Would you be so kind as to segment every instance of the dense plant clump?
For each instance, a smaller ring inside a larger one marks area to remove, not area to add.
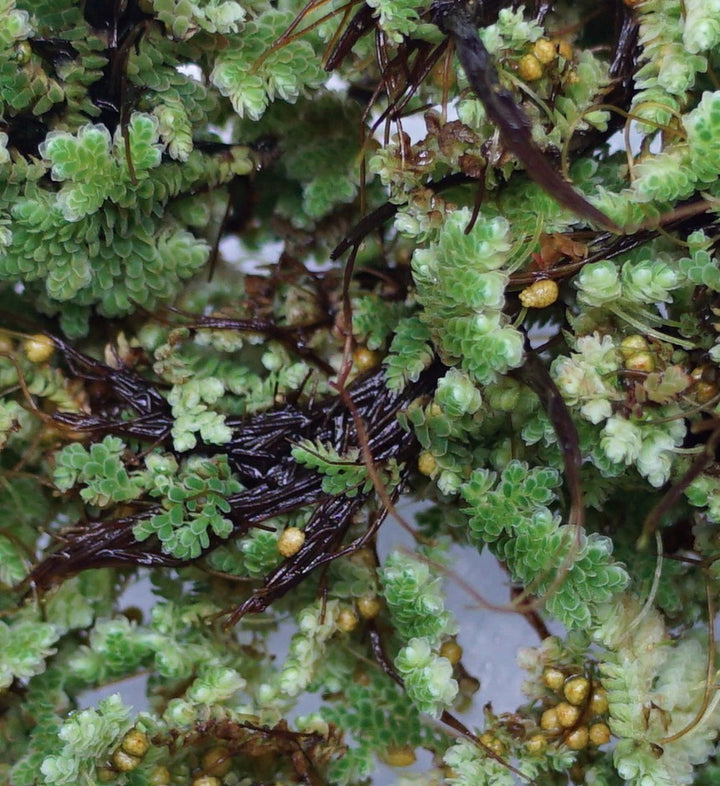
[[[720,277],[717,218],[720,195],[720,5],[706,0],[545,1],[293,0],[0,0],[0,781],[15,786],[82,784],[370,784],[378,761],[400,768],[424,759],[400,784],[708,784],[718,782],[720,718],[714,621],[720,580]],[[461,719],[478,685],[463,664],[463,632],[477,610],[458,619],[444,599],[456,550],[492,553],[508,574],[508,600],[542,639],[518,654],[528,702],[507,714],[486,705],[479,728]],[[415,547],[379,552],[377,532],[404,524]],[[128,606],[125,590],[142,580],[152,588],[146,609]],[[146,703],[133,709],[122,684],[145,676]],[[423,500],[422,512],[405,522],[394,506],[402,499]],[[279,626],[291,633],[285,652],[274,651]],[[112,685],[95,704],[86,692]]]

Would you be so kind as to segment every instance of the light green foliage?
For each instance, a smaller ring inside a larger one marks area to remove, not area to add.
[[[423,3],[418,0],[372,0],[367,4],[375,10],[375,14],[379,20],[380,26],[390,39],[396,43],[401,43],[403,37],[415,29],[415,24],[419,18],[419,12],[423,7]]]
[[[20,582],[26,574],[27,560],[20,547],[9,538],[5,536],[0,536],[0,584],[8,586],[12,586]]]
[[[671,292],[681,283],[682,277],[659,255],[653,258],[649,257],[635,261],[629,261],[624,264],[622,270],[622,286],[623,296],[632,301],[648,304],[664,302],[670,302],[672,298]]]
[[[612,462],[628,465],[635,463],[639,472],[655,487],[660,487],[668,480],[672,464],[672,451],[681,444],[686,432],[686,427],[683,421],[670,415],[667,421],[656,426],[613,415],[606,422],[601,432],[600,448]]]
[[[264,530],[256,530],[249,533],[239,545],[232,543],[225,547],[215,550],[210,557],[210,563],[213,568],[230,574],[245,575],[255,578],[261,578],[277,565],[281,558],[278,549],[278,533]]]
[[[639,427],[632,422],[621,417],[613,417],[608,420],[603,429],[603,440],[601,444],[606,454],[613,462],[631,464],[639,455],[642,444],[642,439]]]
[[[579,412],[592,423],[598,423],[611,415],[612,411],[611,403],[617,396],[616,374],[619,361],[618,353],[610,336],[601,337],[596,333],[578,338],[575,347],[577,351],[557,358],[552,365],[552,372],[554,379],[566,402],[573,407],[579,405]]]
[[[277,98],[294,103],[305,89],[320,86],[324,79],[313,48],[307,40],[297,40],[267,55],[267,51],[292,21],[292,15],[267,7],[261,16],[246,25],[240,38],[236,38],[232,47],[219,54],[210,78],[221,93],[229,98],[238,116],[257,120],[261,118],[269,102]]]
[[[436,645],[443,636],[455,633],[457,628],[453,614],[445,609],[440,577],[433,578],[428,564],[398,552],[392,552],[385,561],[379,573],[385,599],[398,635],[406,641],[416,637],[421,637]]]
[[[239,334],[222,331],[198,331],[191,341],[187,330],[179,329],[160,333],[149,331],[142,338],[142,344],[155,356],[154,371],[174,387],[168,397],[176,416],[173,432],[176,447],[187,449],[197,444],[198,430],[202,439],[224,444],[229,440],[231,433],[225,422],[225,414],[242,414],[268,408],[277,397],[291,392],[314,376],[306,363],[301,361],[292,362],[286,349],[279,344],[267,343],[260,364],[253,362],[246,366],[232,355],[248,341]],[[326,387],[324,381],[318,379],[318,389],[322,391]]]
[[[12,433],[18,430],[21,418],[23,418],[23,410],[17,402],[13,400],[0,400],[0,448],[4,448],[7,444],[8,440]]]
[[[680,198],[686,198],[692,193],[696,180],[696,175],[691,165],[689,151],[686,144],[669,146],[662,154],[649,156],[639,161],[634,168],[634,178],[632,186],[633,195],[641,202],[650,202],[655,200],[668,201]]]
[[[225,701],[234,696],[246,687],[246,681],[236,670],[228,667],[220,667],[216,664],[200,665],[199,673],[186,693],[186,700],[193,703],[211,705]]]
[[[711,49],[720,43],[720,4],[715,0],[684,0],[684,17],[683,44],[690,53],[697,53]]]
[[[492,543],[503,533],[521,525],[526,517],[533,516],[543,519],[551,514],[547,506],[557,498],[554,490],[560,483],[560,476],[555,470],[536,468],[531,469],[517,460],[507,466],[500,479],[493,472],[483,469],[477,469],[462,491],[463,497],[472,507],[471,530],[480,543]]]
[[[67,491],[77,484],[84,485],[79,494],[86,503],[99,507],[106,507],[112,503],[132,500],[140,496],[145,489],[146,473],[140,471],[128,472],[122,459],[127,450],[126,446],[119,438],[108,435],[102,441],[92,444],[89,449],[78,443],[70,444],[56,454],[56,464],[53,475],[55,484],[60,491]]]
[[[710,253],[711,243],[702,231],[698,231],[691,234],[688,238],[688,244],[689,256],[682,258],[679,262],[680,271],[695,285],[707,287],[715,291],[720,291],[720,272],[715,257]]]
[[[149,621],[145,624],[137,624],[129,621],[126,617],[100,618],[92,629],[88,642],[77,649],[69,658],[68,665],[75,677],[88,685],[98,685],[152,667],[162,679],[177,683],[185,683],[182,690],[187,690],[186,700],[191,703],[211,703],[227,698],[243,688],[245,682],[229,667],[233,655],[214,640],[213,632],[195,623],[204,616],[217,612],[219,607],[209,604],[164,602],[153,607]]]
[[[633,99],[632,111],[649,122],[641,126],[645,133],[654,133],[658,124],[667,124],[675,112],[684,105],[686,92],[693,87],[697,72],[704,72],[707,67],[707,57],[696,52],[686,51],[683,43],[684,31],[688,29],[686,20],[683,25],[683,6],[679,0],[651,0],[642,4],[637,8],[640,27],[639,41],[643,48],[644,65],[635,74],[638,90]]]
[[[681,270],[666,250],[655,249],[651,247],[644,252],[638,251],[631,253],[621,267],[613,260],[603,260],[585,265],[573,283],[578,290],[578,301],[585,309],[583,316],[575,325],[582,325],[581,333],[602,327],[599,317],[609,313],[628,331],[665,342],[670,342],[687,349],[693,345],[669,331],[659,329],[665,325],[666,316],[661,304],[670,302],[676,297],[682,299],[690,294],[684,287],[687,282],[686,271]],[[671,321],[670,326],[675,327],[680,323]]]
[[[453,775],[448,779],[448,783],[458,786],[512,786],[517,782],[511,771],[498,762],[487,756],[484,752],[467,740],[462,739],[455,742],[446,752],[443,758],[444,763],[451,768]]]
[[[418,249],[413,256],[413,272],[419,301],[424,307],[422,318],[430,329],[436,344],[449,359],[458,359],[462,367],[481,383],[492,382],[497,373],[502,373],[521,364],[523,357],[523,339],[519,332],[507,324],[502,312],[507,275],[501,269],[506,262],[510,249],[509,226],[505,219],[478,220],[469,234],[464,233],[471,216],[468,210],[458,210],[448,217],[435,244],[426,249]]]
[[[405,427],[413,430],[423,448],[431,455],[436,466],[432,472],[428,473],[437,483],[440,490],[445,494],[456,494],[460,486],[468,477],[469,444],[478,434],[480,423],[480,414],[467,414],[454,418],[444,411],[442,403],[434,403],[425,408],[416,401],[400,417],[400,421]],[[468,378],[461,372],[457,372],[458,376],[453,379],[453,384],[462,379],[462,394],[466,399],[466,405],[472,410],[477,403],[477,397],[470,393],[470,389],[474,389]],[[447,404],[449,387],[445,387],[445,394],[439,397]],[[450,408],[458,406],[456,400],[449,402]]]
[[[660,153],[642,158],[635,167],[632,188],[634,196],[642,202],[657,200],[669,201],[688,198],[698,186],[714,182],[720,170],[720,151],[717,144],[717,130],[720,125],[720,93],[705,92],[699,105],[683,117],[683,123],[688,139],[667,145]]]
[[[604,110],[585,111],[591,108],[596,96],[610,80],[606,63],[587,49],[578,53],[573,76],[563,95],[559,97],[555,104],[554,118],[556,125],[556,131],[562,132],[562,139],[566,139],[571,131],[575,133],[589,127],[594,127],[605,131],[611,113]],[[578,186],[582,187],[582,180],[575,180]]]
[[[180,452],[189,451],[197,445],[197,433],[205,443],[222,444],[229,442],[232,437],[231,429],[225,424],[224,417],[210,408],[225,392],[224,382],[215,377],[209,377],[202,380],[191,380],[174,386],[168,396],[174,419],[172,435],[175,449]]]
[[[64,98],[64,92],[60,84],[36,66],[29,48],[24,41],[35,32],[33,20],[27,10],[17,9],[14,0],[4,0],[0,5],[0,101],[13,112],[30,109],[33,114],[38,115],[49,110]]]
[[[359,448],[351,448],[346,454],[341,456],[330,445],[304,440],[293,446],[292,451],[294,457],[298,462],[316,470],[323,475],[323,490],[330,494],[345,494],[352,497],[360,491],[368,491],[373,482],[369,477],[367,467],[361,460]]]
[[[403,680],[408,695],[419,711],[437,717],[450,706],[458,692],[458,683],[452,676],[453,670],[449,661],[433,651],[430,641],[425,638],[413,638],[400,651],[395,659],[394,664]]]
[[[480,392],[468,377],[457,369],[451,368],[438,383],[435,398],[436,402],[449,417],[454,419],[462,416],[475,414],[482,404],[482,398]]]
[[[365,553],[360,552],[332,562],[329,569],[332,578],[332,593],[334,597],[345,600],[354,601],[360,598],[374,595],[379,592],[377,568],[365,558]]]
[[[27,619],[8,624],[0,619],[0,688],[7,688],[15,678],[26,679],[44,670],[44,659],[55,651],[54,647],[59,637],[59,633],[53,625],[30,619]]]
[[[371,350],[376,350],[384,347],[388,338],[394,335],[399,322],[405,310],[404,304],[400,303],[389,302],[376,295],[366,295],[353,301],[352,307],[353,329],[353,334],[358,341],[363,343]]]
[[[59,370],[46,363],[36,364],[29,361],[24,354],[13,361],[8,357],[0,357],[0,385],[11,388],[19,384],[20,376],[24,379],[30,394],[43,397],[52,402],[61,411],[74,412],[78,410],[78,404],[68,387],[66,376]],[[38,428],[33,418],[24,413],[21,408],[7,402],[2,406],[5,408],[4,423],[9,429],[8,440],[12,444],[14,434],[20,434],[28,437]]]
[[[67,183],[58,193],[58,208],[67,221],[76,221],[97,211],[106,199],[118,204],[122,204],[130,184],[131,176],[122,135],[118,130],[112,140],[105,125],[87,125],[80,128],[76,135],[63,132],[51,132],[38,150],[50,166],[52,180]],[[129,151],[135,178],[146,179],[149,174],[148,170],[158,166],[161,158],[161,148],[157,143],[159,134],[157,121],[150,115],[134,114],[128,125]]]
[[[690,151],[690,159],[696,178],[702,183],[712,183],[720,172],[720,147],[717,134],[720,123],[720,91],[703,93],[702,99],[697,107],[683,118],[683,123],[688,136],[688,143]]]
[[[86,629],[92,624],[93,620],[109,613],[112,608],[112,597],[114,590],[114,577],[111,571],[104,569],[99,569],[91,573],[78,575],[65,582],[48,600],[46,608],[52,615],[54,625],[59,632],[66,633],[70,631]]]
[[[152,515],[136,525],[133,530],[136,539],[142,541],[154,534],[159,538],[165,552],[180,559],[188,559],[198,556],[209,544],[210,532],[221,538],[227,538],[233,529],[232,522],[222,514],[230,513],[231,507],[227,497],[242,490],[242,485],[232,477],[226,457],[210,459],[195,455],[184,462],[177,476],[171,479],[168,485],[150,492],[155,496],[162,496],[163,511]]]
[[[720,487],[714,479],[705,475],[702,475],[690,484],[685,492],[692,505],[707,507],[707,514],[711,521],[716,523],[720,522]]]
[[[388,386],[391,390],[398,390],[411,381],[416,381],[424,369],[428,367],[432,361],[434,352],[430,343],[430,332],[417,316],[403,318],[398,324],[393,337],[389,352],[384,361],[386,367],[385,374]]]
[[[315,677],[315,673],[320,667],[330,639],[336,631],[336,623],[340,608],[340,603],[334,599],[324,604],[316,602],[300,611],[297,620],[297,630],[292,639],[287,658],[272,682],[260,686],[258,696],[261,703],[268,704],[281,699],[287,700],[296,697],[306,690]]]
[[[65,721],[57,734],[62,746],[58,754],[48,756],[42,763],[41,768],[44,783],[59,786],[66,784],[76,784],[95,775],[97,768],[104,763],[104,759],[123,734],[131,725],[129,714],[129,708],[124,705],[119,694],[115,694],[100,701],[97,709],[86,709],[73,714]]]
[[[73,670],[89,684],[100,683],[112,678],[130,673],[148,661],[153,651],[147,635],[143,633],[124,616],[111,619],[98,621],[91,632],[88,645],[83,647],[71,658]]]
[[[179,280],[191,276],[207,259],[209,249],[206,243],[184,230],[171,215],[165,216],[162,207],[200,175],[204,156],[193,154],[184,169],[173,169],[174,164],[162,165],[157,180],[145,180],[145,205],[140,200],[139,210],[130,210],[121,204],[108,206],[103,211],[87,215],[82,219],[67,224],[60,205],[63,193],[93,200],[92,210],[98,208],[113,185],[102,179],[97,186],[82,181],[57,195],[45,192],[17,201],[12,208],[13,222],[12,244],[0,260],[0,277],[45,283],[37,293],[53,302],[73,299],[77,305],[88,306],[99,301],[102,312],[109,315],[125,314],[135,302],[151,307],[161,297],[166,297],[176,290]],[[217,181],[227,180],[240,171],[247,171],[247,159],[236,156],[216,168]],[[41,252],[37,239],[40,233],[52,233],[55,239],[51,247]],[[124,193],[135,205],[139,192],[133,187]],[[154,217],[145,212],[154,199],[159,201]],[[193,159],[195,166],[188,166]]]
[[[636,230],[646,222],[655,220],[667,209],[667,202],[646,202],[638,198],[635,192],[628,188],[619,191],[609,190],[602,185],[598,185],[591,200],[592,204],[597,207],[613,220],[621,222],[628,231]]]
[[[172,456],[152,454],[147,457],[145,469],[128,473],[122,459],[127,449],[119,438],[107,435],[102,441],[91,445],[89,450],[78,444],[71,444],[58,453],[54,477],[55,485],[64,492],[81,483],[80,495],[87,504],[104,508],[113,503],[134,500],[146,493],[161,499],[164,510],[149,517],[135,528],[135,537],[142,540],[154,534],[160,538],[167,553],[182,558],[197,554],[208,545],[210,531],[221,537],[228,537],[233,525],[224,516],[230,509],[227,497],[242,490],[242,485],[232,478],[226,458],[208,459],[193,456],[180,467]]]
[[[128,74],[136,84],[142,85],[149,91],[145,99],[159,123],[158,131],[161,139],[167,146],[167,153],[176,160],[186,161],[194,146],[192,140],[193,126],[208,117],[217,115],[219,107],[219,97],[205,83],[184,72],[180,67],[188,63],[176,41],[171,42],[151,29],[139,47],[132,54],[128,63]],[[235,4],[235,12],[241,12],[242,6]],[[181,18],[176,16],[174,23],[181,22]],[[195,50],[191,42],[190,51]]]
[[[502,8],[498,15],[498,19],[495,24],[484,27],[481,32],[481,38],[490,53],[497,55],[501,54],[507,50],[518,49],[523,49],[528,42],[533,42],[543,35],[543,28],[536,23],[525,18],[522,9],[514,10],[507,8]]]
[[[169,102],[154,109],[154,115],[158,123],[158,134],[166,146],[169,155],[173,158],[180,161],[187,161],[192,150],[191,126],[186,113],[182,105]]]
[[[29,15],[26,11],[16,9],[14,0],[4,0],[1,7],[3,15],[2,29],[0,27],[0,41],[4,48],[9,48],[15,41],[23,39],[30,35],[32,31]]]
[[[179,603],[168,602],[155,605],[152,610],[150,624],[150,638],[154,652],[154,664],[157,671],[162,677],[180,681],[189,681],[192,676],[196,674],[201,665],[207,667],[225,662],[230,655],[227,651],[217,647],[213,641],[209,631],[198,628],[196,622],[209,614],[216,612],[217,608],[206,602],[192,603]],[[138,631],[139,636],[143,635],[144,631]]]
[[[0,204],[0,216],[12,216],[13,230],[3,236],[4,253],[0,255],[0,279],[24,282],[45,311],[57,311],[59,302],[74,301],[60,314],[64,327],[76,335],[86,331],[89,307],[99,304],[104,315],[126,314],[139,303],[153,309],[158,300],[176,294],[181,279],[187,279],[208,259],[209,247],[174,216],[170,200],[200,181],[224,182],[252,168],[247,156],[234,152],[223,160],[192,152],[190,122],[206,121],[218,102],[200,83],[174,69],[189,56],[173,52],[153,29],[131,57],[127,72],[140,83],[155,114],[139,111],[128,113],[127,122],[111,129],[91,119],[99,115],[88,88],[103,77],[105,41],[85,24],[80,7],[61,9],[33,3],[33,18],[41,30],[53,29],[79,52],[78,58],[60,57],[51,69],[24,39],[34,33],[25,10],[7,14],[15,44],[7,61],[0,54],[0,69],[12,75],[13,83],[1,80],[21,103],[11,110],[12,116],[42,95],[34,111],[47,112],[42,101],[66,102],[64,122],[54,123],[29,160],[15,154],[6,162]],[[187,163],[182,169],[160,159],[167,145],[172,156]],[[216,10],[224,15],[234,4],[222,4]],[[54,237],[52,243],[38,243],[43,234]],[[168,112],[174,111],[176,117],[170,130]],[[27,88],[21,89],[16,79],[26,80]],[[47,172],[53,179],[40,180]]]
[[[595,307],[600,307],[616,301],[621,295],[622,290],[618,268],[613,262],[607,260],[589,264],[584,266],[575,283],[579,291],[579,300],[584,304]]]
[[[620,776],[629,784],[638,786],[649,781],[662,785],[694,783],[693,765],[704,761],[713,743],[720,720],[714,701],[703,711],[702,702],[706,687],[707,661],[706,645],[691,634],[675,641],[670,638],[659,613],[654,610],[641,610],[639,603],[630,597],[605,609],[603,624],[595,633],[596,640],[608,649],[601,659],[600,668],[610,707],[610,722],[613,733],[621,738],[614,752],[614,762]],[[691,728],[685,729],[697,716],[702,711],[702,721]],[[663,751],[661,757],[655,754],[658,745]],[[686,731],[676,739],[670,739],[682,730]]]
[[[212,33],[236,33],[245,17],[245,10],[239,3],[226,0],[212,0],[197,3],[186,0],[153,0],[152,5],[157,14],[158,19],[168,26],[169,31],[174,38],[185,40],[190,38],[202,30]]]

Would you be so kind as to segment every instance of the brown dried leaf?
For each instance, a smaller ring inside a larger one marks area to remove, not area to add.
[[[647,398],[655,403],[664,404],[676,398],[677,395],[688,388],[691,383],[690,377],[677,365],[668,366],[663,372],[653,372],[648,375],[644,382],[644,388],[647,394]]]

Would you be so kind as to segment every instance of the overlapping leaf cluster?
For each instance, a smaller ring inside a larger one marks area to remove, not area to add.
[[[608,539],[595,534],[588,536],[569,527],[562,527],[550,507],[556,496],[555,491],[560,479],[557,472],[549,468],[530,468],[519,461],[511,461],[499,476],[487,470],[476,470],[462,490],[463,497],[469,504],[470,541],[482,548],[486,543],[495,554],[507,564],[512,577],[524,585],[535,585],[540,595],[553,585],[558,571],[567,572],[559,586],[547,600],[548,610],[570,628],[591,626],[598,609],[628,583],[627,572],[611,559],[612,545]]]

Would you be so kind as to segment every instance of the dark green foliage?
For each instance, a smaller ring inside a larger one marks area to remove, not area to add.
[[[628,577],[623,567],[611,561],[611,544],[606,538],[561,526],[558,518],[549,507],[556,499],[555,489],[561,480],[556,470],[529,467],[518,461],[511,461],[500,476],[486,470],[476,470],[462,489],[463,498],[469,503],[469,540],[480,548],[487,544],[495,554],[507,564],[512,577],[524,585],[531,584],[539,595],[552,586],[553,590],[547,601],[547,608],[568,627],[588,627],[597,609],[628,583]],[[554,586],[555,576],[560,571],[559,586]]]
[[[212,460],[198,457],[189,459],[182,465],[176,477],[151,492],[152,496],[161,497],[164,510],[154,514],[146,520],[136,525],[133,530],[136,539],[141,541],[153,535],[159,538],[164,552],[182,560],[191,559],[199,555],[208,546],[211,533],[221,538],[226,538],[232,530],[232,522],[224,516],[232,510],[227,497],[242,490],[242,485],[232,477],[227,461],[222,456]]]
[[[354,783],[369,776],[375,767],[375,754],[387,754],[394,748],[426,746],[432,749],[442,745],[441,736],[426,726],[417,711],[407,701],[402,692],[387,676],[376,670],[369,670],[361,680],[350,684],[343,692],[343,703],[336,702],[322,706],[321,714],[324,719],[346,729],[353,739],[348,753],[331,768],[330,772],[334,782],[345,784]]]

